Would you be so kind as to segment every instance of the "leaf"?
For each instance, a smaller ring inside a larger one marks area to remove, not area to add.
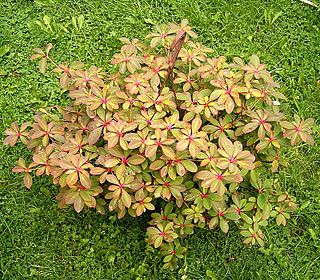
[[[233,98],[227,98],[225,105],[225,109],[228,114],[231,114],[234,109],[234,105],[235,105],[233,100],[231,99]]]
[[[164,210],[164,214],[167,216],[172,212],[173,208],[173,203],[167,203],[167,205],[166,205]]]
[[[216,273],[212,272],[211,270],[207,270],[206,272],[206,276],[210,278],[209,279],[213,280],[217,280],[217,278]]]
[[[165,256],[163,260],[165,263],[170,262],[172,259],[173,255],[171,254],[166,256]]]
[[[47,56],[48,55],[50,50],[54,47],[53,46],[52,43],[48,43],[50,44],[47,44],[46,49],[45,48],[46,51]]]
[[[47,59],[48,58],[44,57],[39,61],[39,69],[42,74],[44,74],[46,71],[47,63]]]
[[[250,57],[250,64],[252,64],[255,68],[259,68],[258,67],[260,63],[260,60],[258,56],[254,54]]]
[[[121,199],[124,205],[128,208],[131,206],[132,200],[130,195],[124,190],[122,190],[122,192]]]
[[[185,139],[181,140],[176,144],[176,150],[179,151],[183,151],[188,147],[189,143],[189,141]]]
[[[105,163],[103,163],[106,168],[111,168],[119,164],[119,159],[115,158],[110,158],[112,159],[108,159],[103,162]]]
[[[225,214],[225,218],[229,219],[230,220],[237,220],[241,217],[240,216],[238,213],[234,212],[226,212]]]
[[[201,118],[197,117],[192,121],[192,131],[193,133],[197,133],[199,129],[200,128],[202,123]]]
[[[32,178],[30,174],[29,173],[25,173],[23,181],[25,186],[29,189],[31,188],[32,184]]]
[[[149,168],[152,170],[158,170],[164,166],[165,164],[166,163],[162,160],[156,160],[150,164]]]
[[[69,186],[73,186],[77,183],[78,179],[78,174],[75,172],[73,172],[67,176],[66,181],[67,185]]]
[[[147,158],[151,158],[152,157],[156,154],[157,148],[157,146],[153,145],[149,146],[147,146],[145,151],[145,155]]]
[[[249,237],[253,234],[251,232],[247,230],[242,230],[244,231],[240,231],[240,234],[245,237]]]
[[[90,177],[84,174],[80,173],[79,176],[80,178],[80,182],[82,186],[88,189],[91,188],[91,182]]]
[[[174,159],[176,155],[175,154],[172,148],[167,146],[162,146],[162,150],[165,155],[169,158],[172,159]]]
[[[190,155],[194,158],[196,157],[199,151],[198,147],[197,146],[193,140],[191,143],[190,141],[189,149]]]
[[[244,131],[242,132],[246,134],[251,132],[256,129],[259,125],[259,123],[255,122],[256,123],[251,122],[244,126],[243,130]]]
[[[99,127],[90,132],[88,139],[89,146],[90,145],[94,145],[99,139],[101,135],[103,128],[101,127]]]
[[[46,55],[38,54],[34,54],[31,56],[31,60],[33,60],[41,58],[45,56]]]
[[[259,194],[257,200],[258,207],[261,209],[264,209],[265,205],[266,207],[267,199],[265,194]]]
[[[259,180],[257,172],[255,170],[251,170],[250,173],[250,179],[251,179],[250,181],[253,186],[257,188],[259,188],[258,180],[259,182]]]
[[[68,204],[74,204],[75,199],[79,196],[79,192],[77,191],[73,191],[69,193],[68,193],[65,198],[65,202]]]
[[[205,180],[210,178],[214,176],[213,175],[210,171],[206,170],[201,170],[203,171],[199,171],[195,176],[197,176],[195,177],[201,180]]]
[[[184,167],[190,172],[194,172],[193,173],[197,172],[198,168],[196,164],[193,162],[189,160],[184,160],[181,162]]]
[[[99,198],[95,201],[97,202],[96,205],[96,209],[99,214],[104,215],[105,215],[105,211],[104,206],[106,203],[104,199],[100,198]]]
[[[219,225],[221,230],[225,233],[227,233],[229,230],[229,226],[228,222],[224,219],[221,219]]]
[[[219,221],[218,217],[213,217],[210,221],[208,226],[209,226],[210,229],[212,229],[216,228],[219,222]]]
[[[160,247],[163,241],[163,237],[161,236],[159,236],[155,239],[154,246],[156,248]]]
[[[124,176],[126,169],[124,165],[119,165],[121,166],[118,166],[115,173],[118,179],[120,179],[124,178]]]
[[[282,121],[281,123],[280,121],[280,124],[283,128],[288,129],[290,130],[295,128],[294,124],[293,124],[290,122],[286,121]]]
[[[210,199],[203,199],[203,207],[208,210],[212,209],[211,208],[211,203]]]
[[[276,98],[285,100],[286,98],[287,100],[286,96],[279,92],[275,91],[273,93],[272,91],[272,96],[274,96]]]
[[[182,212],[183,215],[193,215],[194,213],[194,211],[192,209],[188,208],[186,210],[185,208]]]
[[[280,214],[276,217],[276,221],[277,225],[281,225],[285,226],[286,224],[286,218],[281,214]]]
[[[84,202],[81,198],[80,196],[77,196],[74,201],[74,208],[77,213],[81,212],[84,207]]]
[[[84,201],[85,205],[89,207],[90,208],[95,208],[96,206],[96,202],[95,198],[91,196],[91,199],[89,201],[85,200]]]
[[[246,223],[250,225],[253,223],[252,219],[247,215],[244,213],[240,213],[241,219]]]
[[[136,165],[142,164],[146,159],[141,155],[136,155],[138,154],[134,155],[128,159],[129,164]]]

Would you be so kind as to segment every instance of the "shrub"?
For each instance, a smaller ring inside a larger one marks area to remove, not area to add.
[[[186,249],[179,244],[178,238],[193,234],[195,227],[219,228],[226,234],[229,230],[229,225],[232,221],[239,229],[245,243],[264,245],[264,236],[262,230],[267,224],[270,217],[274,217],[278,225],[285,225],[296,205],[293,198],[284,190],[277,176],[279,169],[287,165],[281,153],[283,148],[294,146],[301,142],[313,144],[312,131],[313,119],[302,120],[296,115],[293,122],[287,121],[279,109],[279,99],[286,98],[277,91],[278,85],[256,55],[252,55],[247,65],[241,58],[234,58],[232,63],[228,63],[226,57],[211,57],[212,50],[191,39],[197,36],[185,20],[180,24],[157,25],[155,31],[146,37],[149,44],[145,44],[136,39],[121,38],[122,46],[120,52],[113,56],[111,73],[105,74],[101,68],[93,66],[85,70],[83,63],[57,64],[49,56],[52,45],[48,44],[45,51],[37,48],[31,59],[39,59],[40,72],[45,72],[48,61],[55,65],[54,72],[60,73],[60,83],[63,90],[68,91],[72,103],[65,107],[55,106],[41,110],[36,115],[33,123],[23,123],[20,128],[15,121],[6,131],[4,143],[13,146],[19,138],[33,153],[32,161],[26,162],[21,157],[13,171],[24,173],[24,184],[29,189],[32,185],[31,171],[37,176],[44,175],[50,176],[54,184],[61,185],[57,200],[60,208],[71,204],[78,213],[86,207],[93,208],[105,215],[105,207],[121,218],[128,214],[135,217],[152,210],[147,242],[156,248],[160,247],[164,255],[165,268],[174,268]]]

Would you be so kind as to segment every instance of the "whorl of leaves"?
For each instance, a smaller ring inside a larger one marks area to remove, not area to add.
[[[39,65],[41,72],[45,72],[47,61],[52,62],[56,68],[52,71],[60,73],[60,86],[69,93],[72,104],[64,108],[57,106],[41,110],[36,115],[33,123],[23,123],[20,128],[16,122],[6,130],[5,144],[12,146],[20,139],[33,153],[32,161],[26,162],[22,157],[12,171],[24,173],[24,183],[29,189],[32,185],[31,171],[37,176],[44,175],[50,176],[54,184],[60,184],[60,191],[56,198],[61,208],[71,204],[78,213],[85,207],[94,208],[103,215],[106,208],[117,213],[119,219],[127,214],[135,217],[152,210],[147,242],[156,248],[160,247],[164,255],[165,268],[174,268],[185,251],[178,241],[179,237],[192,234],[195,227],[219,228],[226,234],[229,230],[229,223],[234,223],[240,230],[246,244],[264,244],[264,236],[261,229],[266,226],[269,217],[275,217],[277,225],[284,224],[296,206],[292,198],[281,187],[276,175],[280,167],[287,164],[281,156],[282,147],[289,147],[301,142],[313,144],[312,131],[313,119],[302,120],[296,115],[293,122],[287,121],[279,110],[279,100],[285,97],[277,91],[278,86],[257,56],[252,55],[248,64],[238,57],[230,64],[225,57],[212,57],[212,50],[191,39],[197,37],[185,19],[181,24],[158,25],[147,38],[148,45],[136,39],[121,38],[122,46],[120,52],[114,55],[111,63],[115,65],[107,75],[94,65],[85,71],[83,63],[76,62],[69,65],[57,64],[48,56],[53,45],[48,45],[45,51],[36,48],[32,59],[40,59]]]

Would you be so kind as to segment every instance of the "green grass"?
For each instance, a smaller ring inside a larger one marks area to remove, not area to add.
[[[0,4],[0,139],[3,139],[4,130],[14,119],[21,123],[31,118],[36,110],[42,107],[64,102],[56,77],[52,72],[41,76],[36,66],[29,58],[34,47],[41,47],[50,41],[56,46],[51,53],[58,62],[80,60],[90,65],[94,64],[107,67],[112,55],[120,45],[118,38],[122,36],[143,38],[152,27],[150,22],[161,23],[188,18],[199,36],[199,40],[214,49],[215,55],[239,56],[247,58],[253,53],[258,54],[281,84],[281,91],[289,98],[282,107],[290,117],[296,112],[304,117],[314,117],[319,126],[320,120],[320,92],[317,86],[320,69],[320,16],[319,11],[296,0],[241,0],[111,0],[21,0],[17,1],[3,0]],[[291,163],[281,174],[282,185],[297,197],[297,202],[305,208],[298,211],[287,227],[269,226],[266,233],[267,244],[264,252],[244,246],[238,232],[233,228],[226,238],[220,231],[199,230],[191,237],[183,241],[189,252],[182,264],[180,272],[161,271],[162,261],[144,241],[148,217],[115,221],[89,210],[79,214],[70,209],[58,210],[54,198],[57,191],[46,178],[36,178],[32,191],[26,190],[22,185],[21,177],[10,172],[20,155],[29,155],[22,146],[11,149],[0,145],[0,278],[5,279],[179,279],[185,274],[190,279],[320,279],[320,207],[320,146],[309,147],[302,145],[296,150],[288,152],[287,156]],[[44,31],[35,23],[46,15],[51,18],[53,31]],[[78,31],[72,26],[72,15],[84,15],[85,21],[82,30]],[[265,11],[272,15],[282,12],[273,24],[265,15]],[[316,129],[316,143],[320,140],[318,125]],[[68,32],[58,28],[58,24],[65,26]]]

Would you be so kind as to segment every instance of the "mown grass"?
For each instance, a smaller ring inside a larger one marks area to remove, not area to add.
[[[320,28],[319,11],[296,0],[262,1],[210,0],[112,0],[26,0],[0,2],[0,139],[3,139],[4,130],[14,119],[21,123],[31,118],[34,112],[41,107],[66,102],[54,74],[48,73],[43,76],[39,73],[35,64],[29,60],[32,48],[41,47],[51,41],[54,45],[53,55],[58,62],[79,60],[107,68],[111,57],[120,45],[118,38],[122,36],[143,38],[152,27],[151,23],[163,23],[188,18],[199,35],[199,40],[214,49],[216,55],[239,56],[247,58],[253,53],[258,54],[281,84],[281,90],[289,99],[282,106],[289,116],[296,112],[304,117],[313,117],[320,124],[320,92],[316,83],[319,79],[320,61]],[[177,272],[161,271],[162,261],[144,242],[148,216],[135,220],[129,218],[119,221],[100,216],[92,211],[77,214],[71,209],[58,210],[54,198],[57,191],[46,178],[37,178],[31,192],[23,188],[20,176],[12,174],[11,170],[20,155],[27,156],[28,152],[21,146],[11,149],[0,145],[0,278],[5,279],[179,279],[184,275],[191,279],[320,279],[320,209],[320,171],[320,146],[309,147],[302,145],[296,150],[288,151],[287,157],[291,164],[281,174],[282,185],[297,197],[297,202],[303,206],[286,228],[270,225],[266,231],[267,243],[264,251],[244,246],[235,228],[226,236],[218,231],[198,230],[195,235],[183,241],[190,251]],[[83,28],[79,31],[73,27],[71,17],[83,15],[85,19]],[[52,30],[42,30],[35,22],[42,21],[44,15],[50,16]],[[319,142],[319,125],[316,129],[316,141]],[[280,16],[272,23],[275,14],[280,12]],[[66,29],[59,28],[58,24],[63,25]],[[270,14],[271,21],[264,14]]]

